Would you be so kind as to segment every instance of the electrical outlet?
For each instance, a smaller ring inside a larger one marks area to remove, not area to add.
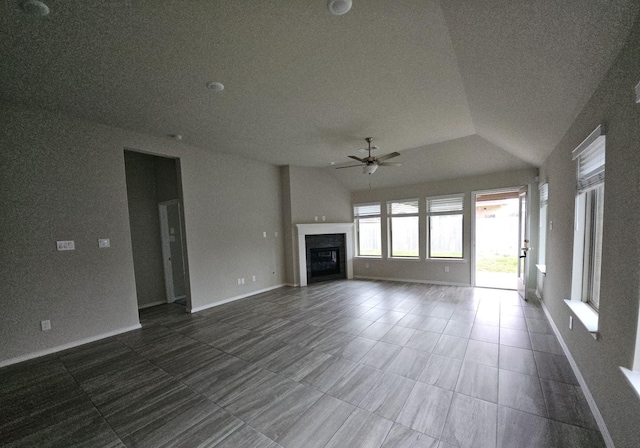
[[[241,278],[241,284],[245,284],[245,278]]]
[[[109,248],[110,246],[110,239],[106,238],[108,239],[98,239],[98,244],[99,248]]]
[[[573,330],[573,316],[569,316],[569,329]]]
[[[66,241],[57,241],[57,250],[60,251],[64,251],[75,250],[75,244],[73,240],[70,240]]]
[[[315,220],[317,223],[318,219],[318,216],[315,216]]]
[[[369,263],[366,263],[365,266],[366,270],[367,269],[370,267]]]
[[[44,320],[42,321],[41,322],[41,331],[46,331],[51,330],[51,324],[50,320]]]
[[[275,235],[276,239],[278,237],[278,233],[276,230]]]
[[[255,282],[256,281],[256,277],[254,274],[252,277],[252,281]]]
[[[322,221],[326,221],[326,216],[322,216]]]
[[[237,280],[237,284],[240,285],[241,285],[241,280],[239,277]]]
[[[266,238],[267,238],[267,232],[265,232],[267,231],[263,232],[263,237]]]
[[[450,270],[449,266],[445,266],[444,268],[444,272],[447,273],[451,272],[450,271]]]

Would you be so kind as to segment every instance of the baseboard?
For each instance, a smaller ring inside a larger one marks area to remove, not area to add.
[[[470,284],[451,282],[447,282],[427,280],[409,279],[391,278],[387,277],[365,276],[355,276],[354,274],[354,279],[371,280],[377,280],[390,281],[403,282],[414,283],[429,284],[449,286],[456,286],[467,287],[471,286]]]
[[[158,301],[150,303],[140,306],[138,306],[138,310],[139,310],[155,306],[165,304],[168,302],[165,300],[163,301]]]
[[[252,291],[248,293],[236,296],[218,301],[217,302],[201,306],[186,310],[191,313],[195,313],[201,311],[218,306],[238,300],[262,293],[266,292],[286,286],[286,284],[279,284],[272,286],[258,290]]]
[[[569,362],[588,403],[607,447],[608,448],[615,448],[615,445],[602,416],[590,391],[587,384],[570,352],[568,347],[563,339],[561,334],[545,304],[541,301],[542,308]]]
[[[298,287],[301,285],[298,283],[285,283],[284,286],[294,287]]]
[[[62,351],[99,340],[141,328],[140,323],[129,327],[122,328],[105,333],[54,347],[25,355],[5,360],[0,361],[0,368],[15,364],[54,353]]]

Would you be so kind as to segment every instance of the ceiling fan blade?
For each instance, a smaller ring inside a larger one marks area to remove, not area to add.
[[[377,158],[378,161],[382,161],[390,159],[401,155],[401,154],[397,152],[395,152],[381,156]]]
[[[400,162],[382,162],[377,164],[380,166],[402,166],[402,163]]]
[[[350,158],[356,160],[360,162],[362,162],[365,160],[360,158],[359,157],[353,156],[347,156]]]
[[[364,165],[360,165],[361,164],[357,165],[352,165],[340,167],[336,167],[335,169],[339,169],[355,167],[361,167]]]

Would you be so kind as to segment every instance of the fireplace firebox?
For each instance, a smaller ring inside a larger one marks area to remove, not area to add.
[[[307,283],[346,278],[345,259],[345,234],[322,234],[320,235],[307,235],[305,239],[307,256]]]

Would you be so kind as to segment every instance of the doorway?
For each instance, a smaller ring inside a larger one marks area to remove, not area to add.
[[[520,257],[520,241],[524,240],[527,233],[526,222],[527,224],[526,212],[527,206],[526,187],[516,187],[504,189],[477,192],[473,193],[474,205],[474,285],[480,287],[525,291],[520,285],[526,284],[526,260]]]
[[[187,256],[184,228],[184,214],[182,206],[182,194],[179,159],[153,155],[125,149],[124,154],[128,206],[137,300],[139,309],[176,301],[190,308]],[[168,270],[165,261],[163,235],[165,228],[167,234],[165,239],[171,263]]]

